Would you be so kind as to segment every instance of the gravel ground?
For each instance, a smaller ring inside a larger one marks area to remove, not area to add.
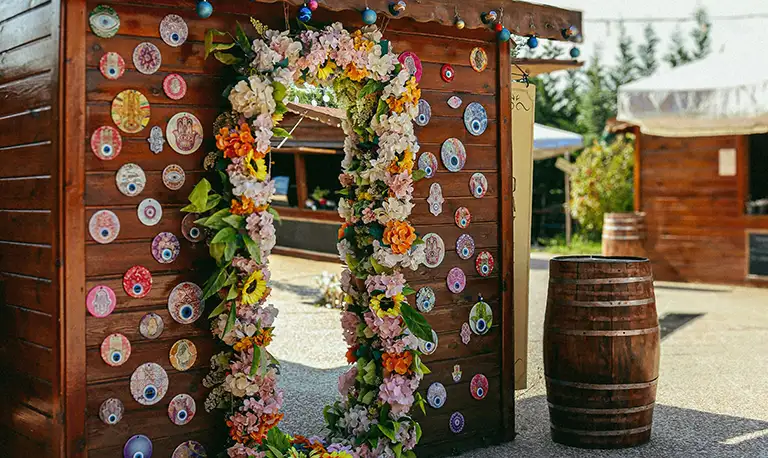
[[[529,388],[517,393],[517,439],[510,443],[461,455],[470,458],[486,458],[519,456],[528,458],[559,457],[651,457],[668,458],[711,457],[768,458],[768,343],[768,290],[681,284],[658,283],[656,287],[657,305],[663,329],[661,366],[652,440],[645,446],[619,451],[586,451],[557,445],[550,441],[542,364],[542,339],[547,280],[547,255],[536,253],[532,262],[529,331]],[[345,353],[337,311],[312,306],[319,293],[311,280],[323,271],[339,272],[339,265],[272,256],[273,301],[281,311],[277,321],[276,336],[270,348],[282,363],[281,385],[286,391],[284,428],[289,432],[318,433],[322,431],[322,406],[335,400],[337,376],[346,368]]]

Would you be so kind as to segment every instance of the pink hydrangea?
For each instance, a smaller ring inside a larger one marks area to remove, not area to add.
[[[354,386],[356,377],[358,373],[357,366],[352,366],[351,368],[340,376],[338,380],[338,390],[342,397],[346,397],[350,392]]]
[[[404,199],[412,195],[414,190],[412,177],[408,172],[403,172],[399,174],[388,174],[386,182],[392,194],[398,199]]]
[[[340,183],[343,187],[347,187],[353,185],[355,181],[353,176],[347,173],[343,173],[339,175],[339,181]]]
[[[391,275],[377,275],[368,277],[365,282],[368,292],[371,293],[374,291],[384,291],[386,297],[391,298],[401,293],[402,293],[406,281],[404,276],[401,272],[397,272]]]
[[[256,450],[239,443],[237,443],[231,447],[227,451],[227,456],[230,458],[263,458],[267,455],[265,453]]]
[[[367,326],[377,333],[382,340],[393,339],[401,335],[403,331],[400,317],[391,317],[387,316],[383,318],[377,316],[370,312],[366,312],[364,316]]]
[[[341,322],[345,341],[348,346],[351,346],[355,344],[357,340],[356,333],[357,335],[357,326],[361,323],[360,319],[356,313],[350,312],[343,312],[341,315]]]
[[[394,374],[384,380],[380,387],[379,399],[391,406],[391,411],[390,415],[394,418],[398,418],[408,413],[415,400],[413,395],[419,384],[419,380],[414,377],[408,377],[398,374]]]

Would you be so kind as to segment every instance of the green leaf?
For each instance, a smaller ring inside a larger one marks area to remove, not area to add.
[[[211,229],[220,230],[227,227],[227,223],[224,222],[224,218],[231,214],[229,209],[222,209],[213,214],[207,218],[204,218],[200,220],[196,220],[195,223]]]
[[[271,450],[269,451],[273,454],[273,458],[285,458],[285,457],[282,452],[281,452],[273,446],[269,444],[267,444],[267,447]]]
[[[402,456],[402,451],[403,445],[402,443],[398,443],[398,444],[393,447],[392,446],[392,450],[395,454],[395,457],[397,458],[401,458]]]
[[[234,238],[236,239],[225,244],[224,259],[225,261],[230,262],[233,258],[237,250],[240,245],[237,237]]]
[[[420,245],[425,243],[423,239],[419,237],[414,241],[412,245],[415,246]]]
[[[282,102],[285,98],[287,94],[287,90],[285,86],[281,83],[277,81],[273,81],[272,85],[274,89],[273,92],[273,97],[275,101]]]
[[[236,33],[235,35],[237,43],[244,52],[247,53],[251,52],[251,48],[250,41],[238,20],[236,22]]]
[[[282,128],[278,127],[273,127],[272,132],[273,130],[273,137],[280,138],[291,138],[291,137],[290,133],[286,130]]]
[[[375,259],[376,258],[371,257],[371,263],[374,269],[374,270],[377,274],[381,274],[387,271],[387,268],[378,263]]]
[[[418,169],[413,171],[412,176],[413,181],[416,182],[426,177],[426,172],[420,169]]]
[[[192,190],[188,198],[192,206],[196,209],[194,212],[201,213],[205,211],[206,204],[208,199],[208,195],[211,190],[211,184],[207,179],[203,178]],[[186,208],[181,211],[187,211]]]
[[[225,36],[228,34],[226,32],[222,32],[215,29],[207,29],[204,40],[205,46],[205,58],[207,59],[210,54],[215,51],[227,50],[234,47],[235,43],[213,43],[214,36]]]
[[[219,204],[222,199],[223,198],[219,195],[214,193],[214,194],[209,195],[205,204],[203,211],[208,211],[214,209]]]
[[[202,300],[205,300],[217,293],[221,289],[226,285],[228,279],[227,264],[220,269],[214,276],[210,277],[204,286],[203,296]]]
[[[252,239],[249,235],[243,235],[243,239],[245,246],[249,253],[251,257],[257,264],[261,264],[261,255],[260,244]]]
[[[220,243],[215,244],[211,243],[209,247],[209,252],[212,258],[216,260],[217,265],[220,265],[222,262],[225,250],[225,244],[218,244]]]
[[[416,293],[416,290],[415,290],[411,287],[407,285],[403,288],[402,294],[406,296],[411,295]]]
[[[254,346],[253,349],[254,350],[253,355],[253,359],[249,375],[253,378],[257,373],[261,363],[261,350],[258,346]]]
[[[416,393],[414,396],[415,400],[415,404],[419,406],[420,409],[425,416],[427,415],[426,412],[424,399],[420,393]]]
[[[378,428],[382,433],[383,434],[393,442],[397,442],[395,436],[395,432],[391,429],[386,427],[381,424],[377,424]]]
[[[420,425],[418,422],[414,422],[414,426],[416,437],[416,442],[417,444],[422,436],[422,430]]]
[[[284,433],[276,427],[274,427],[268,431],[267,436],[267,442],[279,450],[287,450],[291,448],[290,439],[288,435]]]
[[[271,205],[267,210],[269,213],[273,215],[274,220],[278,222],[279,223],[281,223],[281,220],[279,214],[276,209],[274,209]]]
[[[433,337],[432,334],[432,329],[426,319],[415,309],[408,304],[401,304],[401,312],[406,325],[416,337],[428,342],[432,342]]]
[[[211,319],[216,317],[222,313],[226,310],[227,299],[223,300],[222,300],[220,304],[209,314],[208,318]]]
[[[361,99],[369,95],[377,92],[383,90],[384,85],[381,83],[373,79],[370,79],[359,93],[358,95],[358,99]]]
[[[236,307],[234,305],[230,307],[230,314],[227,321],[224,332],[224,334],[226,334],[231,331],[234,326],[236,319]]]
[[[237,298],[239,294],[239,290],[234,284],[230,286],[230,289],[227,295],[225,300],[228,301],[233,300]]]
[[[210,243],[229,243],[235,240],[238,233],[237,230],[231,227],[225,227],[218,232],[214,237]]]
[[[413,450],[409,450],[405,452],[403,456],[405,458],[417,458],[417,456]]]
[[[377,118],[386,113],[389,111],[389,107],[387,103],[383,100],[380,99],[378,104],[377,109],[375,116]]]
[[[231,214],[223,218],[222,217],[222,221],[228,224],[235,229],[241,229],[245,227],[245,219],[242,215]]]
[[[281,120],[283,115],[288,112],[288,110],[285,104],[281,101],[276,101],[276,106],[275,111],[273,116],[277,116]]]
[[[226,65],[235,65],[241,63],[242,59],[235,56],[232,54],[218,51],[214,53],[214,57],[220,62]]]

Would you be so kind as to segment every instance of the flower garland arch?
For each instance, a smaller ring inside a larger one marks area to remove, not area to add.
[[[421,346],[434,336],[424,317],[405,299],[416,292],[405,283],[404,269],[416,270],[424,261],[424,246],[408,219],[413,207],[413,183],[424,175],[413,167],[419,147],[413,128],[420,92],[415,78],[401,66],[389,43],[373,25],[350,34],[339,22],[318,30],[307,28],[296,35],[270,30],[251,19],[259,37],[251,42],[239,24],[232,43],[214,43],[212,38],[228,34],[210,29],[206,35],[206,53],[233,67],[238,76],[226,95],[233,110],[218,116],[215,125],[217,151],[206,156],[205,167],[216,180],[201,179],[189,196],[190,204],[182,210],[199,215],[195,224],[207,228],[208,244],[217,269],[204,285],[203,297],[220,301],[210,315],[212,332],[227,348],[213,357],[204,385],[212,389],[205,403],[206,410],[224,409],[229,435],[226,455],[233,458],[326,457],[366,458],[379,457],[416,457],[413,451],[422,431],[409,412],[415,403],[424,411],[424,401],[416,391],[427,369],[421,361]],[[345,221],[339,230],[338,250],[346,265],[342,277],[345,305],[341,318],[351,368],[338,379],[341,399],[323,410],[329,434],[326,438],[291,437],[279,431],[283,393],[277,386],[278,362],[268,352],[277,311],[267,300],[270,293],[268,257],[276,242],[274,220],[279,217],[270,204],[275,189],[269,173],[270,139],[289,135],[279,124],[287,110],[284,101],[289,85],[304,82],[319,86],[332,86],[348,117],[342,124],[346,136],[342,166],[339,212]]]

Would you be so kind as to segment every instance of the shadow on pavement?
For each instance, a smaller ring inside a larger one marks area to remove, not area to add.
[[[681,328],[687,325],[691,322],[705,315],[701,313],[697,314],[669,313],[664,315],[659,319],[659,323],[661,332],[661,339],[664,339]]]
[[[312,302],[320,296],[320,289],[314,286],[313,286],[283,282],[272,279],[270,282],[270,286],[276,291],[283,291],[298,295],[303,299],[311,299],[310,303]]]
[[[549,260],[543,259],[530,258],[530,269],[533,270],[548,270],[549,266]]]

